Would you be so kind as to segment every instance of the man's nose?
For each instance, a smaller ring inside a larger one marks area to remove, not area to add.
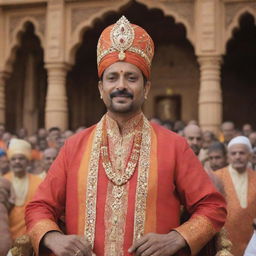
[[[121,75],[117,82],[116,88],[119,90],[123,90],[123,89],[127,88],[127,84],[123,76]]]

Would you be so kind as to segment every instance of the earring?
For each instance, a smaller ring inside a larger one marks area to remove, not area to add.
[[[145,100],[147,100],[147,96],[146,95],[144,96]]]
[[[100,99],[102,99],[102,95],[100,95]]]

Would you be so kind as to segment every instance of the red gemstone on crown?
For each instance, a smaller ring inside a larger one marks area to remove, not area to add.
[[[124,43],[124,39],[122,37],[120,40],[120,43]]]

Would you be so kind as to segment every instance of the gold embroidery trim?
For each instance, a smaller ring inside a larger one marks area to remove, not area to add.
[[[85,230],[84,232],[86,237],[90,243],[92,248],[93,248],[94,244],[95,234],[96,212],[97,195],[98,173],[98,169],[100,154],[100,150],[102,134],[102,126],[103,122],[101,121],[104,119],[100,119],[102,120],[97,124],[96,128],[95,137],[93,138],[91,155],[89,163],[89,168],[87,180],[86,203],[86,211],[85,215],[86,217]]]
[[[142,135],[142,140],[140,156],[139,164],[138,169],[138,176],[136,192],[135,210],[134,223],[134,233],[133,240],[135,241],[141,237],[144,233],[145,222],[146,214],[146,204],[148,188],[148,180],[150,164],[151,139],[151,127],[147,119],[143,117],[144,121]]]
[[[200,215],[196,215],[180,226],[174,229],[175,230],[182,235],[182,236],[186,241],[190,248],[191,252],[192,255],[196,255],[203,247],[217,232],[217,231],[214,227],[209,219],[205,216]]]

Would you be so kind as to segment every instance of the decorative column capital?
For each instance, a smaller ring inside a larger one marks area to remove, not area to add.
[[[48,71],[53,70],[59,70],[68,71],[70,70],[72,66],[69,64],[65,62],[46,62],[45,65],[45,67]]]
[[[206,66],[204,65],[211,66],[216,66],[214,65],[220,66],[221,63],[222,65],[222,60],[223,60],[221,55],[199,55],[198,57],[197,55],[198,62],[200,65],[201,66]]]

